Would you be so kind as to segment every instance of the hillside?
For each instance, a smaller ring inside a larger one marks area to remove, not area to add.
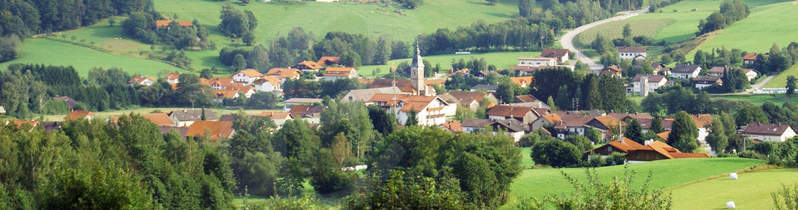
[[[789,185],[798,184],[798,179],[795,179],[798,169],[792,168],[787,169],[773,169],[740,174],[738,180],[732,180],[725,176],[684,186],[669,190],[673,196],[673,209],[714,209],[723,208],[728,201],[734,201],[738,209],[769,209],[773,207],[773,203],[770,193],[780,190],[782,185]]]
[[[748,17],[733,24],[727,28],[720,31],[710,38],[698,48],[707,51],[716,48],[726,47],[727,49],[738,48],[748,51],[761,52],[769,50],[774,43],[782,47],[794,41],[798,41],[798,21],[794,21],[797,14],[798,16],[798,2],[783,2],[781,3],[771,4],[759,7],[754,7]]]

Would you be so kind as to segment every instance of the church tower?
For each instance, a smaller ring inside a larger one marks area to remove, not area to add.
[[[411,81],[412,87],[418,91],[418,95],[425,95],[425,88],[426,86],[424,80],[424,69],[425,67],[423,63],[422,58],[420,54],[420,50],[417,41],[416,45],[416,49],[415,54],[412,60],[411,69]]]

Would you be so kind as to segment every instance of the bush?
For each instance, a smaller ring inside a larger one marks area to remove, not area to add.
[[[607,162],[608,165],[620,165],[625,163],[626,162],[626,158],[625,154],[616,152],[613,152],[608,159]]]
[[[579,164],[582,154],[576,146],[570,143],[558,140],[549,140],[537,144],[532,147],[532,153],[530,155],[535,162],[540,164],[549,165],[553,167],[565,167]]]
[[[775,205],[775,209],[782,210],[782,209],[787,210],[794,210],[798,209],[798,185],[795,185],[791,188],[787,186],[783,185],[781,190],[777,192],[771,193],[771,196]]]

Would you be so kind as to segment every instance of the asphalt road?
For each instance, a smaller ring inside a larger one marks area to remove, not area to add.
[[[577,60],[585,64],[589,65],[590,69],[596,73],[602,69],[603,65],[597,63],[585,55],[575,47],[573,43],[573,39],[579,34],[589,29],[599,25],[611,22],[622,20],[648,12],[648,7],[640,10],[632,11],[619,12],[617,16],[601,20],[587,24],[583,25],[568,32],[560,38],[560,43],[563,48],[567,49],[572,52],[575,56]]]

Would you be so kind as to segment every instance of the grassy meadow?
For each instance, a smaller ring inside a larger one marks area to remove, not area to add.
[[[794,76],[798,77],[798,65],[795,65],[790,68],[778,74],[763,87],[768,88],[782,88],[786,87],[786,81],[788,76]]]
[[[791,42],[798,41],[798,21],[794,20],[798,12],[798,2],[783,2],[751,8],[751,13],[748,17],[733,24],[727,28],[720,31],[701,45],[699,48],[706,51],[716,48],[724,47],[728,49],[737,48],[747,51],[762,52],[769,50],[773,44],[778,44],[780,48],[785,46]]]
[[[790,186],[794,184],[798,184],[796,177],[798,174],[798,169],[792,168],[785,169],[773,169],[743,173],[739,175],[738,180],[731,180],[728,176],[724,176],[668,190],[673,195],[673,209],[717,209],[724,208],[727,201],[734,201],[737,208],[742,209],[773,209],[773,203],[770,193],[775,192],[781,189],[782,184]]]
[[[655,188],[669,188],[728,173],[741,170],[762,164],[766,161],[761,160],[738,158],[708,158],[706,159],[684,159],[664,160],[638,164],[630,164],[629,168],[636,172],[635,180],[639,180],[638,184],[644,181],[649,172],[653,173],[651,186]],[[547,168],[545,169],[526,169],[515,179],[510,187],[510,197],[505,207],[512,207],[518,200],[534,196],[538,197],[550,194],[566,194],[574,189],[562,175],[561,171],[581,180],[585,179],[585,168],[567,168],[563,169]],[[596,169],[601,179],[608,180],[615,176],[621,176],[624,172],[624,166],[610,166]]]
[[[742,100],[750,102],[753,104],[758,106],[768,102],[774,103],[778,105],[785,103],[789,99],[783,94],[761,94],[759,95],[731,95],[717,96],[713,96],[713,98],[719,99],[738,100]],[[790,102],[798,102],[798,96],[797,99],[791,99]]]
[[[433,67],[438,63],[441,67],[441,71],[447,70],[451,69],[452,60],[458,60],[463,59],[466,61],[473,59],[485,58],[489,66],[490,64],[494,65],[500,69],[508,68],[509,66],[517,64],[520,57],[534,57],[539,56],[541,52],[525,52],[502,52],[480,53],[473,53],[469,55],[445,55],[423,56],[424,61],[429,62]],[[358,73],[361,77],[372,78],[380,77],[390,73],[391,66],[398,66],[400,63],[405,62],[410,63],[411,59],[406,59],[391,60],[385,65],[374,65],[357,67]]]

